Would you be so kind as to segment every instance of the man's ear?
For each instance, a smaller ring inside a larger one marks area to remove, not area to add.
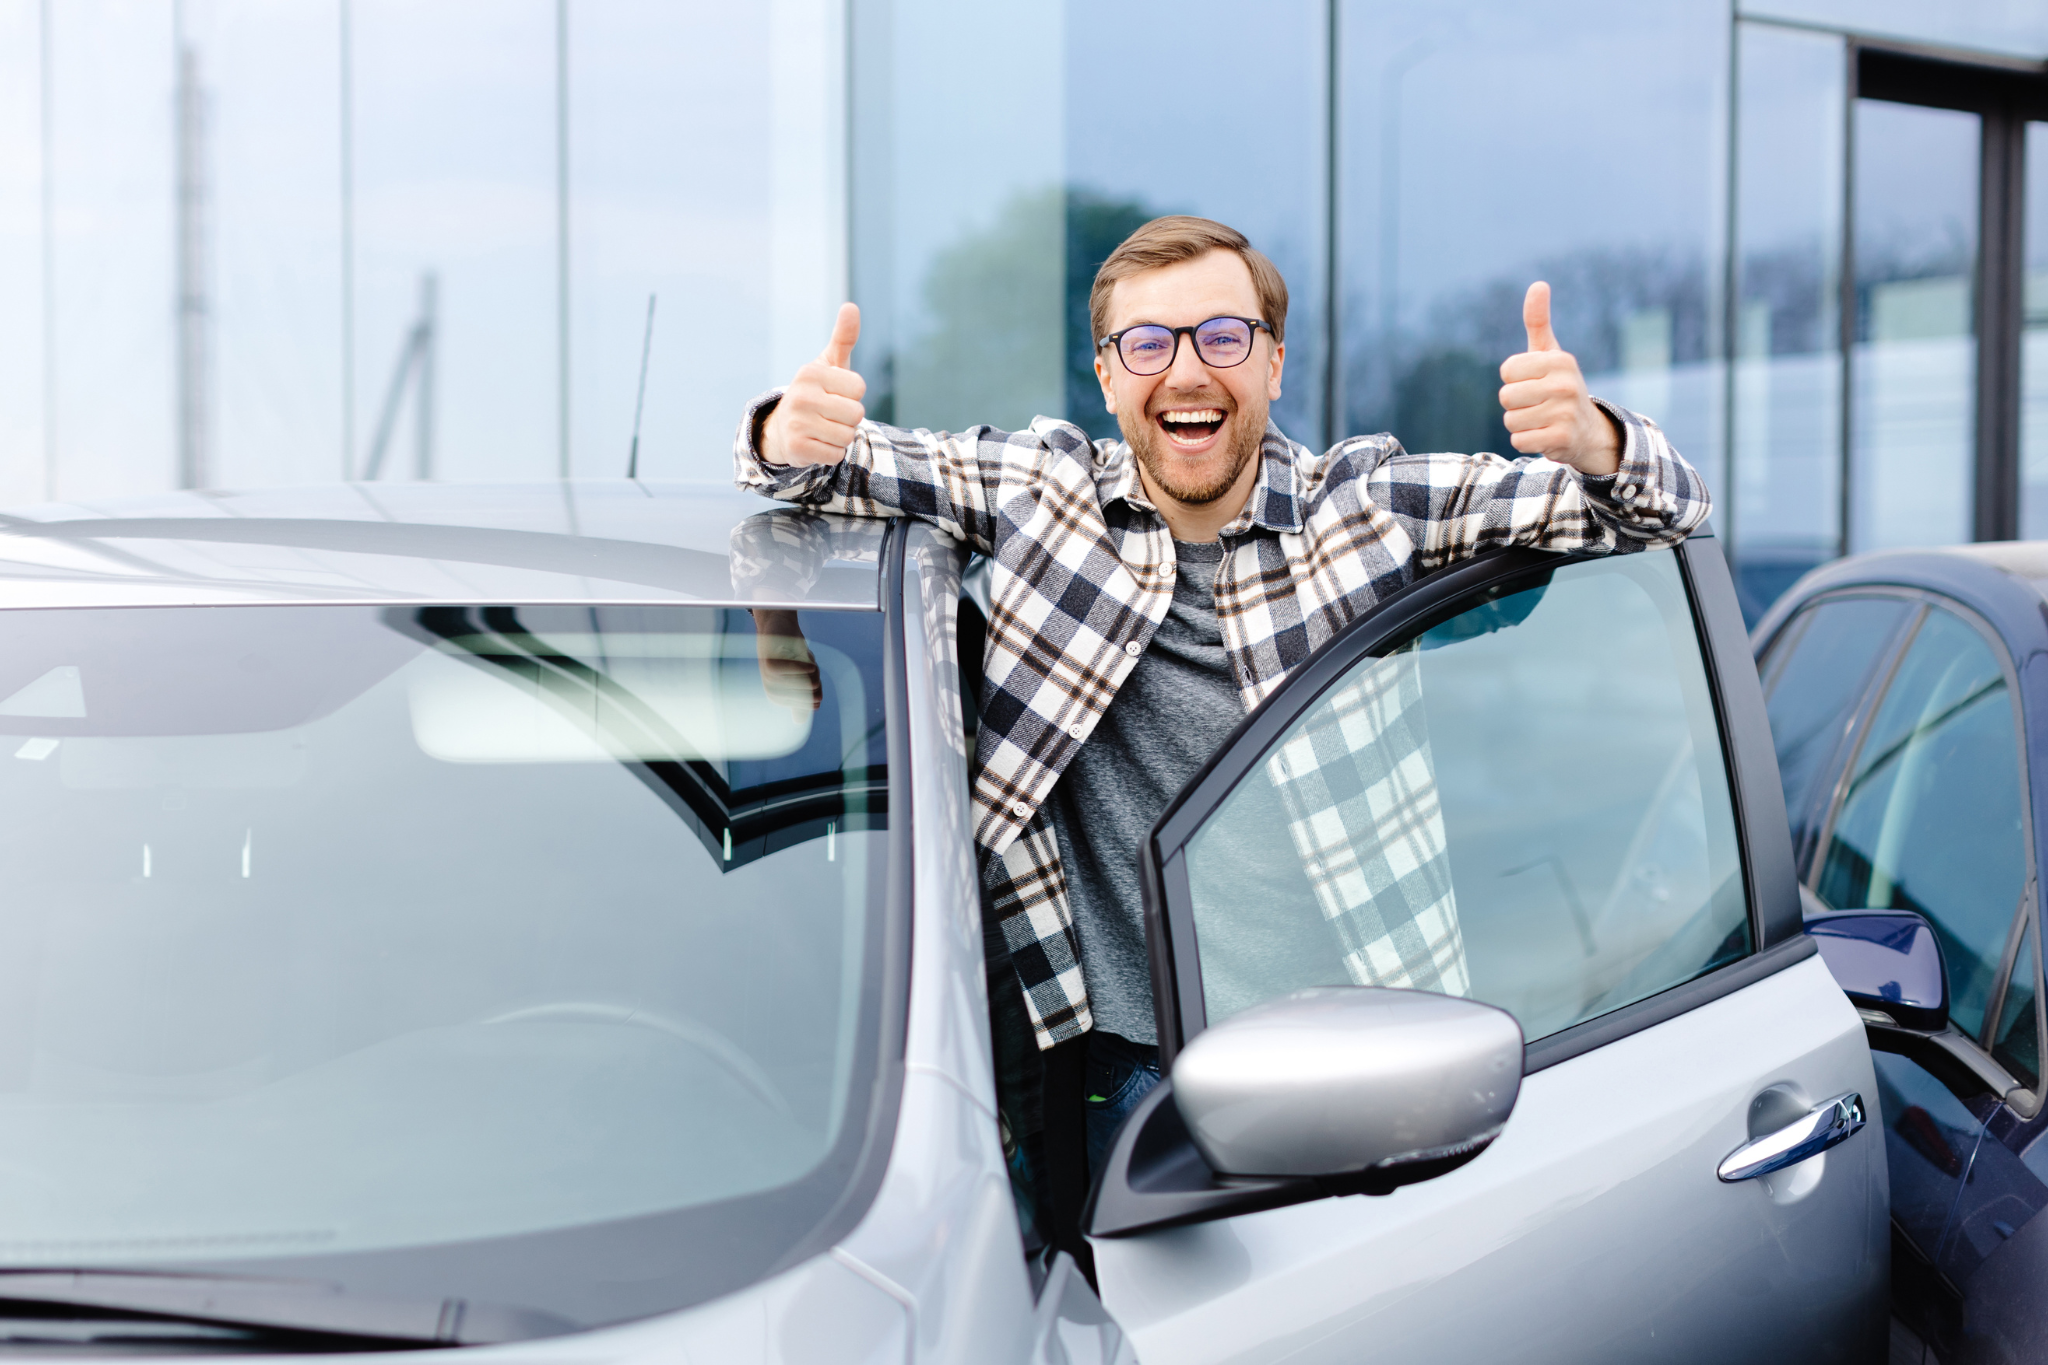
[[[1112,414],[1117,414],[1117,405],[1115,396],[1111,383],[1109,367],[1103,357],[1105,352],[1098,347],[1093,363],[1107,411]]]
[[[1284,343],[1275,343],[1268,376],[1267,395],[1269,402],[1279,401],[1282,391],[1281,384],[1285,353]]]

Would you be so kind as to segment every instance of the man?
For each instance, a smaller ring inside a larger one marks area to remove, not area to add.
[[[1090,1164],[1157,1075],[1156,1033],[1136,873],[1137,846],[1165,804],[1244,715],[1338,629],[1423,573],[1498,545],[1613,552],[1675,542],[1705,519],[1710,501],[1698,477],[1647,419],[1592,399],[1576,362],[1550,334],[1548,285],[1532,285],[1524,306],[1530,349],[1503,363],[1501,399],[1518,461],[1493,455],[1409,454],[1387,434],[1347,439],[1319,456],[1287,440],[1267,416],[1282,387],[1287,290],[1276,269],[1239,232],[1205,219],[1169,216],[1142,226],[1103,263],[1090,296],[1096,374],[1124,440],[1092,442],[1073,424],[1041,417],[1022,433],[979,427],[948,436],[866,422],[863,379],[846,367],[858,334],[858,309],[845,304],[823,355],[749,408],[735,450],[739,485],[822,510],[921,517],[950,531],[994,561],[973,814],[989,913],[999,928],[1040,1050],[1085,1035]],[[1435,980],[1407,964],[1381,985]]]

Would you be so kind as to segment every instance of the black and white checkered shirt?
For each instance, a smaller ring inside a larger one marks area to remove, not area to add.
[[[820,511],[924,518],[991,558],[993,571],[972,815],[990,911],[999,917],[1042,1049],[1089,1030],[1092,1021],[1060,859],[1043,806],[1067,762],[1087,738],[1167,612],[1176,578],[1173,535],[1142,487],[1129,446],[1043,416],[1019,433],[977,427],[952,435],[865,422],[845,461],[832,465],[778,467],[761,460],[752,437],[778,389],[751,403],[735,443],[737,485]],[[1349,438],[1319,456],[1267,425],[1256,484],[1241,513],[1220,532],[1227,551],[1215,575],[1216,611],[1242,704],[1251,710],[1319,646],[1388,595],[1436,568],[1496,547],[1519,545],[1554,551],[1624,552],[1674,543],[1706,520],[1711,502],[1701,479],[1648,418],[1602,403],[1626,435],[1618,474],[1594,479],[1541,457],[1408,453],[1388,434]],[[1362,982],[1455,990],[1463,957],[1430,918],[1437,894],[1418,891],[1412,915],[1391,916],[1382,904],[1364,922],[1336,925]],[[1331,906],[1355,905],[1364,898],[1337,890],[1352,855],[1323,850],[1310,874]]]

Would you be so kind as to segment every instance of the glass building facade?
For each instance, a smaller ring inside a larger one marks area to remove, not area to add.
[[[816,353],[841,297],[863,304],[860,367],[876,417],[942,428],[1055,414],[1110,434],[1092,372],[1085,297],[1094,269],[1125,232],[1160,212],[1196,212],[1238,225],[1281,266],[1292,292],[1281,425],[1304,443],[1384,428],[1415,449],[1508,449],[1495,397],[1499,360],[1522,347],[1520,297],[1536,277],[1553,283],[1556,331],[1602,395],[1655,416],[1708,477],[1752,613],[1815,562],[1867,548],[2048,533],[2048,9],[2001,0],[1578,1],[1538,8],[1503,0],[1190,0],[1167,9],[1117,0],[965,6],[930,0],[294,0],[0,0],[0,501],[87,500],[130,492],[342,479],[512,479],[623,475],[724,479],[739,405]]]

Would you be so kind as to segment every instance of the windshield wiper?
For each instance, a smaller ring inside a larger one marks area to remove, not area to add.
[[[346,1335],[297,1332],[265,1327],[213,1326],[171,1318],[78,1307],[30,1308],[12,1307],[0,1299],[0,1358],[24,1348],[45,1353],[54,1348],[86,1349],[98,1354],[193,1352],[209,1354],[257,1354],[270,1355],[434,1349],[425,1343],[383,1341]]]
[[[439,1346],[494,1344],[556,1335],[575,1330],[576,1324],[549,1313],[458,1299],[406,1300],[355,1295],[327,1282],[144,1270],[38,1268],[0,1269],[0,1321],[0,1339],[50,1338],[13,1328],[28,1321],[166,1322],[243,1334],[284,1349],[416,1349]],[[193,1344],[206,1344],[204,1333]]]

